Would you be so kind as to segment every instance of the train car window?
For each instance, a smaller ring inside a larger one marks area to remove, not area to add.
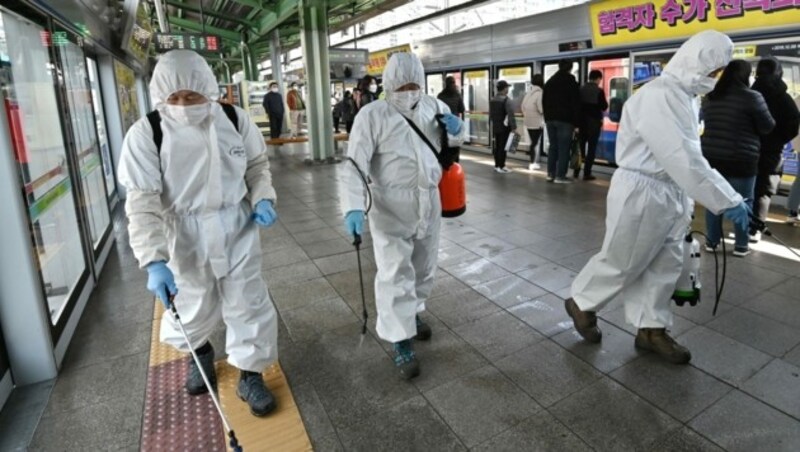
[[[621,118],[622,107],[627,100],[630,86],[630,80],[626,77],[616,77],[609,81],[609,91],[608,95],[609,99],[609,120],[618,123]]]
[[[435,74],[430,74],[426,76],[426,82],[427,88],[426,90],[428,95],[436,97],[444,88],[444,81],[441,73],[437,73]]]

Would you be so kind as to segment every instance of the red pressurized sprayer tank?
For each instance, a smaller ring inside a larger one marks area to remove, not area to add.
[[[444,170],[439,184],[439,188],[442,207],[442,216],[448,218],[460,216],[466,211],[466,178],[463,169],[459,163],[453,163],[448,169]]]

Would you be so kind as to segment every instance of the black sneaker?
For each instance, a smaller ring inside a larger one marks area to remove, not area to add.
[[[237,396],[242,400],[248,403],[251,413],[256,416],[264,416],[274,411],[277,406],[276,400],[273,395],[266,386],[260,373],[251,372],[243,372],[237,387]]]
[[[206,386],[195,360],[190,357],[189,366],[185,387],[188,394],[193,395],[198,395],[207,393],[209,389]],[[212,388],[216,393],[217,387],[217,382],[214,364],[214,350],[209,344],[207,353],[197,353],[199,361],[201,362],[202,367],[212,386]]]
[[[415,352],[413,350],[412,341],[407,339],[393,344],[395,355],[394,361],[397,368],[398,368],[401,378],[408,380],[417,377],[420,373],[419,364],[415,356]]]
[[[432,330],[430,326],[426,323],[422,321],[418,314],[416,317],[416,323],[417,333],[414,339],[422,341],[426,341],[431,339],[432,334]]]

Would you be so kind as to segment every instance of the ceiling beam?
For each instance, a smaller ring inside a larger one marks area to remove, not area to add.
[[[205,16],[212,17],[235,23],[243,25],[250,28],[255,28],[257,24],[254,22],[213,11],[204,11],[202,13]],[[201,11],[199,8],[174,0],[165,0],[166,4],[180,9],[198,14],[201,14]]]
[[[232,0],[232,1],[241,5],[250,7],[256,9],[261,9],[263,8],[262,3],[264,3],[259,0]]]
[[[178,26],[185,29],[201,33],[208,33],[217,35],[226,40],[236,43],[241,41],[241,34],[239,33],[224,29],[200,24],[190,20],[173,17],[169,17],[170,24]]]

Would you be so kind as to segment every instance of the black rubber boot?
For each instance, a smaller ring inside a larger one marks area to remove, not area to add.
[[[214,351],[212,346],[208,343],[196,350],[199,360],[212,386],[212,388],[216,393],[217,387],[217,383],[214,362]],[[188,394],[193,395],[198,395],[207,393],[208,389],[197,366],[194,359],[190,359],[185,388]]]
[[[417,333],[414,339],[422,341],[429,341],[432,335],[432,330],[430,326],[426,323],[422,321],[418,314],[416,317],[416,325]]]
[[[566,311],[573,321],[576,331],[587,341],[593,343],[597,343],[601,342],[602,334],[601,330],[597,326],[597,320],[595,312],[581,311],[575,302],[573,298],[565,299],[565,307]]]
[[[260,373],[242,371],[237,388],[237,396],[242,400],[248,403],[251,413],[256,416],[264,416],[274,411],[277,406],[275,398],[266,386]]]
[[[413,349],[412,341],[408,339],[393,344],[395,355],[394,361],[402,379],[409,380],[416,377],[420,374],[420,368]]]
[[[688,349],[680,345],[671,337],[666,332],[664,328],[642,328],[638,330],[635,340],[635,347],[644,350],[651,351],[656,353],[669,362],[676,364],[687,364],[691,359],[691,354]]]

